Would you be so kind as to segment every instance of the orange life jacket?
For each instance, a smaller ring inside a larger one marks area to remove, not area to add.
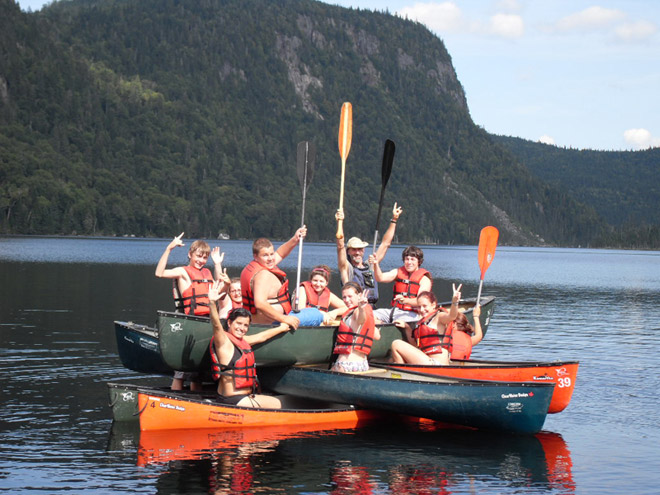
[[[228,332],[227,335],[234,345],[235,351],[230,362],[226,365],[221,364],[215,350],[213,337],[210,343],[210,349],[212,376],[215,381],[219,380],[222,375],[228,375],[233,377],[233,382],[236,389],[244,389],[249,388],[251,393],[256,391],[258,384],[254,354],[250,344],[243,339],[238,339]]]
[[[451,359],[461,359],[466,360],[470,358],[472,347],[471,336],[464,332],[459,330],[452,331],[452,343],[450,351],[450,355]]]
[[[399,267],[393,288],[393,299],[391,305],[407,311],[413,310],[413,307],[407,304],[399,303],[396,299],[397,294],[401,294],[405,297],[416,297],[419,292],[420,284],[421,281],[424,276],[428,276],[432,283],[430,272],[422,268],[419,268],[410,275],[404,267]]]
[[[208,293],[210,285],[213,283],[213,276],[208,268],[203,268],[199,270],[191,266],[185,266],[184,268],[188,274],[192,283],[182,294],[179,293],[177,280],[173,280],[173,290],[176,310],[186,314],[203,315],[208,315],[210,311],[209,306]]]
[[[251,285],[252,280],[256,274],[263,270],[269,270],[254,259],[245,267],[241,273],[241,284],[243,303],[243,307],[253,314],[258,313],[254,302],[254,297]],[[288,292],[289,282],[285,272],[280,269],[277,266],[269,271],[275,275],[279,279],[282,284],[275,299],[268,299],[269,304],[280,304],[285,314],[289,314],[292,309],[290,297]]]
[[[330,291],[327,287],[322,291],[320,295],[315,291],[310,281],[305,281],[300,284],[304,288],[306,295],[306,301],[307,299],[306,307],[312,307],[317,308],[321,311],[326,312],[329,310],[330,302]]]
[[[442,335],[439,330],[431,327],[427,324],[439,313],[440,309],[435,311],[425,318],[421,320],[413,330],[412,335],[416,341],[418,348],[428,355],[441,354],[443,347],[449,351],[452,341],[452,334],[453,322],[450,322],[445,328]]]
[[[372,308],[367,304],[364,308],[367,313],[365,321],[357,332],[356,332],[347,324],[345,320],[354,313],[357,307],[349,308],[342,318],[339,325],[335,346],[333,352],[335,354],[349,354],[353,350],[369,355],[373,343],[375,330],[375,321]]]

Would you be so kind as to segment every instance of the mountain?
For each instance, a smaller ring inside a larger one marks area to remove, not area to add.
[[[0,202],[3,233],[173,236],[184,230],[187,237],[216,238],[221,231],[235,238],[288,238],[300,223],[301,192],[296,173],[296,146],[303,139],[317,144],[316,170],[307,197],[305,216],[310,240],[332,240],[341,179],[337,137],[341,103],[353,103],[353,137],[347,164],[344,206],[346,233],[368,239],[374,230],[381,186],[380,171],[384,140],[396,141],[394,166],[387,188],[382,225],[394,200],[405,208],[397,229],[399,242],[475,244],[482,226],[490,224],[499,227],[501,244],[590,245],[609,228],[595,208],[558,185],[535,176],[511,150],[472,122],[464,92],[443,42],[420,24],[383,13],[341,8],[309,0],[196,0],[75,0],[56,2],[37,13],[23,13],[12,0],[0,0],[0,40],[3,56],[0,71]]]
[[[557,186],[574,198],[594,208],[599,215],[610,225],[603,233],[597,244],[620,247],[660,247],[660,148],[637,151],[604,151],[569,149],[505,136],[493,136],[494,141],[505,147],[538,178],[547,183]]]

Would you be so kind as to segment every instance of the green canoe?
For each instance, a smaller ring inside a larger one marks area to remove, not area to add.
[[[163,362],[174,370],[188,371],[210,370],[209,344],[213,333],[208,317],[191,316],[180,313],[159,311],[157,324],[160,350]],[[301,327],[296,330],[282,334],[264,343],[253,346],[256,361],[258,366],[281,366],[325,363],[331,361],[337,327]],[[369,358],[380,359],[386,358],[393,340],[402,338],[402,331],[393,325],[384,325],[380,327],[381,339],[375,342]],[[494,307],[494,297],[481,298],[482,312],[480,318],[485,335]],[[461,300],[460,307],[471,322],[472,309],[476,303],[475,299]],[[257,333],[269,327],[264,325],[253,324],[248,333]],[[450,303],[441,303],[448,307]]]

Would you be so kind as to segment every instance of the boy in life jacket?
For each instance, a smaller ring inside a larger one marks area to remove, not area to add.
[[[155,275],[160,278],[172,279],[176,310],[189,314],[205,316],[209,314],[208,290],[214,279],[209,269],[205,267],[210,255],[214,263],[215,278],[226,280],[226,274],[222,269],[222,262],[224,255],[217,246],[212,251],[209,246],[204,240],[197,240],[192,243],[188,253],[189,265],[166,269],[171,250],[184,245],[182,240],[183,232],[168,244],[157,265]],[[201,390],[201,384],[197,373],[187,373],[175,371],[174,378],[171,386],[172,390],[182,390],[185,380],[191,380],[190,390]]]
[[[342,297],[344,302],[349,309],[345,312],[340,322],[333,352],[337,357],[331,368],[332,371],[347,372],[363,372],[369,370],[368,358],[374,341],[380,339],[380,331],[375,325],[372,308],[368,301],[368,290],[363,290],[354,282],[348,282],[342,289]]]
[[[252,322],[262,324],[285,323],[294,330],[301,326],[320,326],[323,322],[323,315],[317,308],[304,308],[299,311],[293,311],[290,295],[288,291],[289,283],[286,273],[277,266],[298,244],[300,239],[305,237],[307,230],[305,225],[297,230],[293,237],[283,244],[276,251],[270,240],[263,238],[255,240],[252,247],[253,259],[241,272],[241,282],[243,305],[252,315]]]
[[[402,253],[403,266],[385,272],[381,270],[378,259],[372,255],[369,258],[369,263],[373,265],[375,278],[378,282],[389,283],[394,282],[391,308],[380,308],[374,311],[374,315],[378,324],[387,324],[396,321],[414,321],[419,319],[417,294],[432,290],[432,278],[430,272],[422,268],[423,258],[423,251],[415,246],[408,246]]]
[[[226,332],[220,320],[216,303],[220,299],[221,281],[215,281],[209,289],[210,311],[210,318],[213,329],[213,335],[210,345],[213,378],[218,381],[218,394],[224,403],[247,407],[255,407],[277,409],[282,408],[280,400],[276,397],[257,393],[258,385],[254,355],[252,349],[253,344],[261,343],[289,330],[288,325],[283,323],[276,327],[269,328],[257,334],[247,335],[251,321],[251,313],[243,308],[235,308],[230,311],[227,322]]]
[[[342,285],[350,281],[355,282],[360,286],[361,290],[369,289],[369,304],[375,305],[378,300],[378,286],[370,267],[364,260],[364,250],[369,244],[356,237],[350,238],[346,244],[344,243],[343,224],[338,229],[336,244],[337,248],[338,268]],[[375,253],[376,258],[380,262],[384,257],[394,237],[397,221],[402,212],[402,208],[395,202],[392,212],[392,217],[388,228],[383,236],[381,243]],[[336,212],[335,217],[338,223],[344,220],[344,213],[341,209]]]

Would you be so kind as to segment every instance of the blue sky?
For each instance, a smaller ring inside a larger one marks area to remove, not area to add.
[[[609,150],[637,150],[660,145],[660,3],[653,0],[605,0],[596,2],[579,0],[463,0],[441,1],[373,0],[328,0],[324,3],[364,9],[383,11],[420,21],[444,41],[465,91],[471,115],[475,123],[491,133],[525,138],[571,148]],[[22,9],[38,10],[46,2],[39,0],[18,0]]]

